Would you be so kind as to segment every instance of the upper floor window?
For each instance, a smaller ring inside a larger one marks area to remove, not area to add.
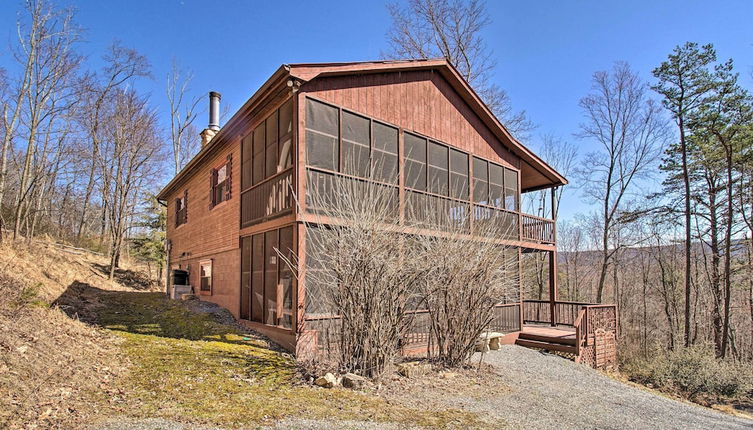
[[[469,189],[468,172],[468,155],[447,145],[410,133],[405,133],[405,186],[415,190],[424,191],[443,196],[464,200],[468,200]]]
[[[176,227],[181,225],[187,222],[187,210],[188,194],[188,190],[185,190],[183,196],[176,199],[175,205],[175,223]]]
[[[473,156],[473,199],[474,203],[491,206],[512,211],[518,211],[518,173],[514,170]]]
[[[211,176],[211,185],[210,206],[214,206],[225,201],[230,199],[231,195],[231,190],[232,158],[232,154],[228,154],[226,163],[216,169],[212,169]]]
[[[398,129],[367,117],[312,99],[306,99],[306,161],[308,166],[363,178],[368,178],[381,182],[397,184],[398,180]]]

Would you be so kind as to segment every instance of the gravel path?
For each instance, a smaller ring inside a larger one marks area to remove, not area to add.
[[[557,356],[516,346],[506,346],[485,356],[485,361],[493,365],[503,384],[511,388],[509,394],[470,403],[467,399],[454,399],[450,402],[461,400],[465,409],[502,418],[512,426],[533,429],[753,429],[753,420],[739,418],[696,405],[673,400],[617,381],[601,373]]]

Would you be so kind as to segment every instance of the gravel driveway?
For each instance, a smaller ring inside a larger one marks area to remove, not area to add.
[[[560,357],[516,346],[506,346],[485,356],[485,361],[493,365],[503,384],[511,388],[510,394],[475,402],[462,401],[465,409],[501,417],[512,426],[530,429],[753,429],[753,420],[736,417],[699,406],[670,399],[617,381],[599,372]]]

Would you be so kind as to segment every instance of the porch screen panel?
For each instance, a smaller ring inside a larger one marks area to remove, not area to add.
[[[257,234],[252,237],[252,248],[251,299],[251,320],[259,322],[263,322],[264,285],[264,234]]]
[[[405,187],[423,191],[426,191],[426,139],[414,135],[409,133],[404,133],[405,155]]]
[[[306,106],[306,145],[307,163],[312,166],[330,170],[337,171],[339,167],[339,114],[338,109],[315,100],[307,99]]]
[[[473,200],[475,203],[488,204],[488,194],[489,190],[488,177],[488,163],[484,160],[474,157],[473,160]]]
[[[264,249],[264,323],[270,325],[277,325],[278,313],[277,314],[278,282],[278,262],[279,258],[275,251],[278,246],[278,231],[275,230],[264,233],[265,244]]]
[[[428,191],[437,194],[445,196],[449,196],[449,162],[448,147],[432,141],[428,141],[428,168],[427,172],[428,178]]]
[[[333,298],[335,290],[335,276],[328,261],[334,253],[319,230],[327,227],[310,227],[305,230],[306,238],[305,280],[306,284],[305,305],[305,311],[308,318],[315,317],[330,316],[336,314],[336,309]]]
[[[251,293],[250,289],[251,277],[251,247],[252,237],[245,237],[241,238],[241,274],[240,297],[240,319],[249,319],[250,315],[250,297]]]
[[[519,194],[518,177],[518,173],[511,169],[505,168],[505,207],[507,210],[516,211],[518,210],[518,198]]]
[[[257,126],[253,133],[253,185],[260,183],[266,176],[265,173],[265,147],[266,143],[265,130],[265,125],[263,122],[261,125]]]
[[[501,166],[497,165],[493,163],[489,163],[489,205],[499,208],[504,208],[504,177],[505,169]]]
[[[469,200],[469,189],[468,172],[469,166],[468,155],[460,151],[454,149],[450,149],[450,196],[456,198],[464,200]]]
[[[279,274],[279,284],[282,289],[281,300],[282,298],[282,314],[280,317],[280,325],[286,328],[291,328],[293,323],[293,305],[294,273],[290,266],[295,260],[293,226],[279,229],[279,248],[281,253],[286,257],[287,261],[280,261]]]
[[[292,146],[293,126],[293,100],[291,99],[280,107],[279,112],[279,150],[278,170],[280,171],[292,167],[293,163],[293,150]]]
[[[324,214],[328,213],[332,214],[339,204],[338,197],[336,190],[335,181],[339,179],[332,174],[309,170],[307,172],[306,203],[307,211]]]
[[[373,132],[374,140],[372,150],[372,161],[373,179],[382,182],[394,184],[398,183],[398,129],[385,125],[375,121],[373,124]]]
[[[342,117],[342,172],[348,174],[364,178],[369,177],[370,157],[370,120],[359,115],[354,114],[343,110]]]
[[[251,133],[242,139],[242,161],[241,184],[241,191],[245,190],[252,185],[252,180],[253,166],[252,162],[253,158],[253,133]]]
[[[266,177],[272,176],[282,170],[278,168],[278,113],[276,110],[271,116],[267,118],[265,122],[266,134]]]

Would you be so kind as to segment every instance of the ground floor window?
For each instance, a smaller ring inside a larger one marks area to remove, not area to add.
[[[293,225],[241,238],[241,318],[276,326],[287,328],[293,328],[293,294],[295,283],[293,271],[290,266],[295,260]]]
[[[212,260],[206,260],[200,262],[200,291],[203,293],[207,293],[211,294],[212,288]]]

